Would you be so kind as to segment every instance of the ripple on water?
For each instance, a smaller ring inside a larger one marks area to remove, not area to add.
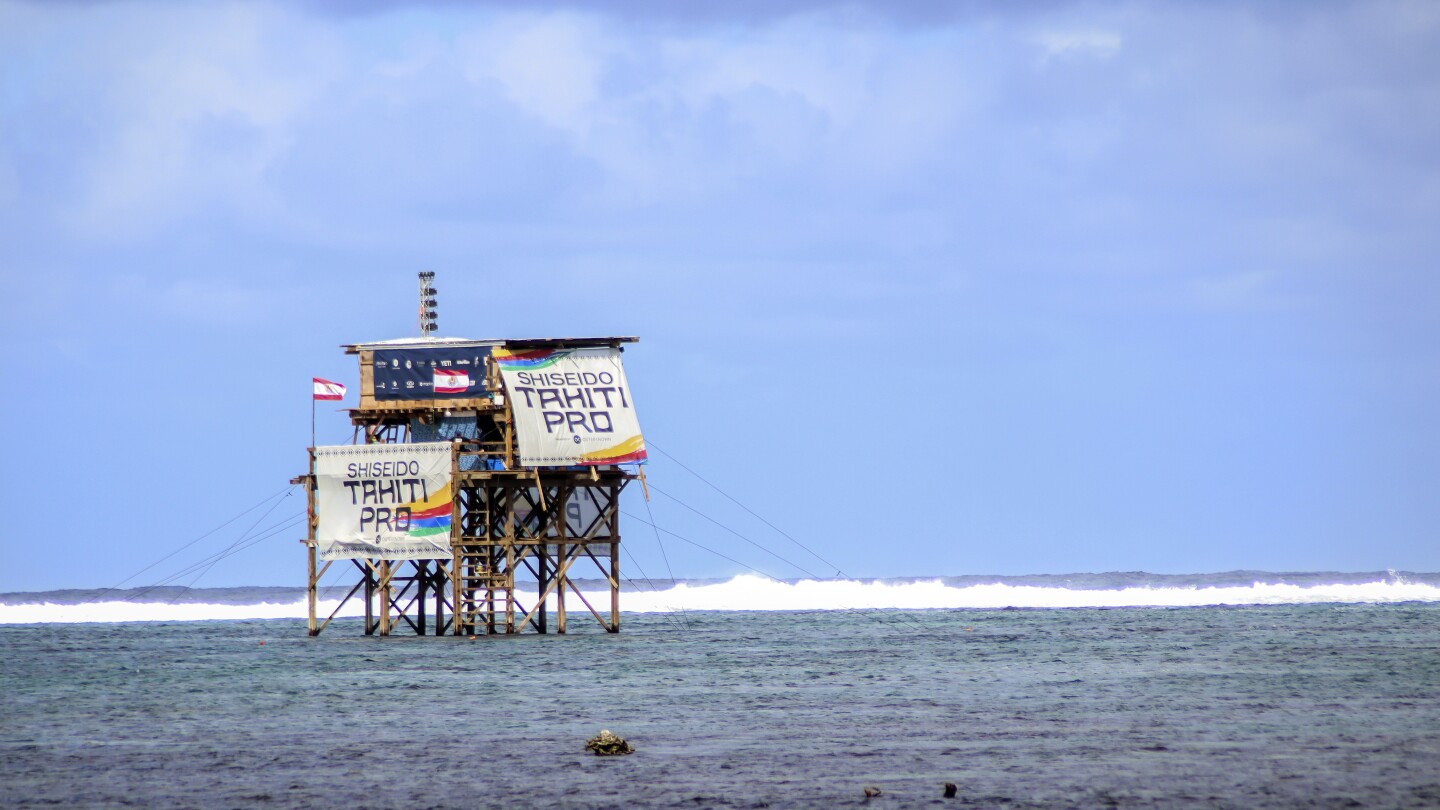
[[[6,802],[14,806],[201,805],[288,807],[333,806],[725,806],[816,807],[859,801],[864,785],[882,788],[879,807],[938,801],[943,781],[958,784],[957,806],[1290,807],[1312,804],[1431,808],[1440,800],[1440,741],[1440,605],[1306,606],[1235,608],[916,612],[914,633],[852,614],[692,613],[688,634],[663,615],[627,617],[626,632],[472,643],[443,639],[357,638],[354,623],[339,622],[318,639],[305,638],[302,622],[0,627],[0,682],[8,711],[0,753],[9,766]],[[594,758],[582,746],[600,727],[618,731],[639,749],[628,758]]]

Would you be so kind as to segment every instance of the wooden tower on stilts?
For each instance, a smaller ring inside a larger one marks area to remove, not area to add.
[[[344,346],[360,363],[359,406],[348,411],[353,428],[351,445],[309,448],[309,473],[294,479],[307,487],[309,520],[307,538],[309,635],[319,635],[351,600],[363,600],[365,634],[413,633],[421,635],[567,632],[569,613],[583,609],[608,633],[620,631],[620,495],[647,456],[619,355],[633,337],[479,340],[434,337],[433,275],[421,275],[421,337]],[[344,570],[345,595],[326,617],[320,611],[320,582]]]

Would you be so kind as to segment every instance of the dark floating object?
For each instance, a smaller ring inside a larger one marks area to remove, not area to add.
[[[880,796],[882,792],[880,788],[873,786],[866,786],[863,790],[865,798],[868,799]]]
[[[596,756],[609,756],[630,754],[635,750],[627,741],[608,730],[602,730],[598,735],[588,741],[585,746],[587,750],[593,751]]]
[[[951,782],[945,782],[943,785],[943,796],[946,798],[954,798],[957,794],[957,785]]]

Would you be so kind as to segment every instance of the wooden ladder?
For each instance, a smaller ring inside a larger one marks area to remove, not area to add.
[[[461,545],[457,559],[459,567],[456,573],[460,596],[455,609],[458,632],[469,634],[480,632],[491,633],[504,632],[504,613],[507,594],[514,591],[514,572],[502,570],[504,559],[492,559],[493,546],[475,545]]]

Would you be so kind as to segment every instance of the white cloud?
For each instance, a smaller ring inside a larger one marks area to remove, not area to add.
[[[588,130],[593,106],[599,97],[602,74],[609,53],[607,32],[586,18],[565,12],[540,16],[524,15],[506,16],[464,35],[457,44],[464,75],[472,82],[496,81],[512,103],[559,129],[581,134]]]
[[[748,36],[667,38],[657,43],[662,67],[654,89],[672,94],[692,109],[703,109],[718,98],[731,98],[761,87],[781,96],[793,97],[818,110],[839,127],[853,123],[864,110],[870,84],[868,74],[876,55],[875,43],[866,34],[830,27],[818,22],[801,26],[793,24]]]
[[[1098,29],[1073,29],[1042,32],[1035,37],[1035,41],[1043,50],[1042,63],[1060,57],[1075,56],[1086,56],[1103,59],[1112,58],[1121,48],[1124,39],[1118,32]]]
[[[288,146],[288,125],[323,88],[335,71],[332,43],[324,32],[306,29],[305,20],[260,7],[243,6],[203,11],[174,10],[159,24],[110,9],[98,10],[89,24],[110,34],[92,66],[107,96],[102,103],[115,117],[95,152],[85,157],[86,195],[70,213],[71,222],[89,233],[123,237],[143,233],[200,205],[218,202],[224,206],[255,207],[265,205],[262,180],[265,167]]]

